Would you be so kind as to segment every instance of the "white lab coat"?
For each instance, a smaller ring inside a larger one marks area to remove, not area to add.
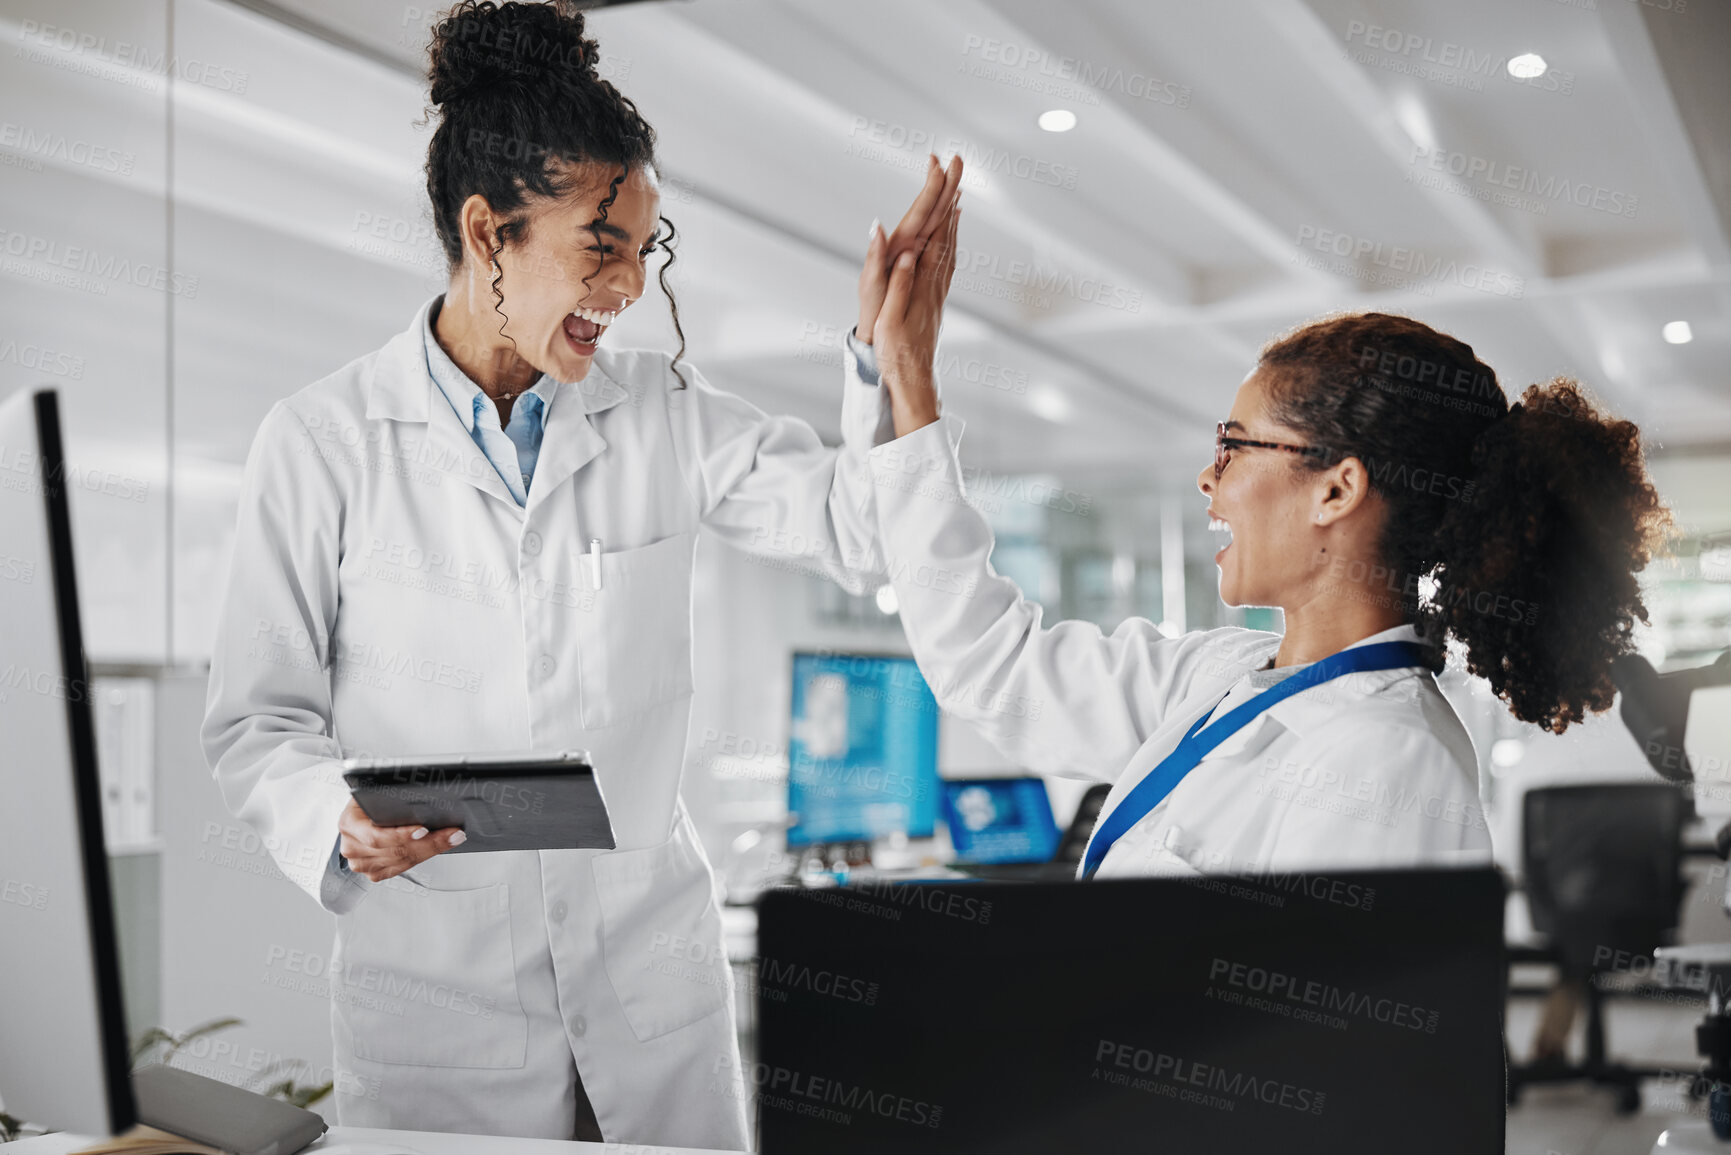
[[[691,388],[677,391],[666,354],[600,350],[585,381],[561,386],[551,405],[527,506],[520,508],[428,376],[421,338],[430,301],[388,344],[275,405],[264,420],[248,458],[230,580],[211,668],[203,742],[229,809],[256,828],[284,872],[337,917],[332,983],[338,1118],[342,1124],[569,1139],[577,1069],[608,1141],[740,1150],[747,1144],[731,985],[713,876],[678,792],[692,694],[691,579],[698,526],[780,565],[827,571],[857,592],[873,567],[869,487],[860,456],[885,421],[880,388],[864,384],[844,352],[843,449],[826,449],[804,422],[768,416],[683,366]],[[530,750],[591,750],[619,849],[440,855],[378,886],[349,871],[336,852],[337,818],[350,798],[337,766],[343,756]],[[603,542],[600,588],[590,579],[590,539]]]
[[[1187,729],[1230,693],[1215,718],[1256,693],[1249,674],[1276,652],[1281,638],[1271,633],[1231,627],[1167,637],[1145,618],[1126,620],[1109,636],[1087,621],[1042,625],[1042,610],[988,564],[994,538],[985,520],[965,502],[951,417],[870,450],[881,542],[906,633],[922,671],[947,712],[972,722],[1009,758],[1033,770],[1113,783],[1102,818],[1176,746]],[[1476,762],[1470,738],[1428,671],[1412,668],[1350,674],[1284,698],[1216,747],[1108,851],[1098,875],[1288,874],[1321,869],[1488,864],[1491,840],[1476,789]],[[1411,626],[1401,626],[1355,644],[1417,639]]]

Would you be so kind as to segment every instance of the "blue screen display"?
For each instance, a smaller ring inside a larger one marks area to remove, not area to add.
[[[912,837],[930,837],[935,831],[939,789],[937,769],[939,707],[913,659],[900,657],[795,654],[793,663],[792,718],[788,748],[789,770],[788,808],[795,821],[786,835],[789,846],[871,839],[899,832]]]
[[[943,785],[944,813],[958,860],[975,863],[1041,862],[1051,860],[1061,836],[1054,819],[1045,783],[1036,777],[945,781]]]

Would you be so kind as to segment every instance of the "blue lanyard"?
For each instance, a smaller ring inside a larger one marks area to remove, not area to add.
[[[1306,667],[1230,711],[1201,733],[1197,732],[1214,708],[1197,719],[1176,748],[1130,791],[1097,827],[1084,855],[1083,878],[1091,878],[1114,843],[1161,802],[1181,780],[1208,753],[1266,709],[1297,692],[1350,672],[1424,666],[1424,649],[1413,642],[1388,642],[1346,649]]]

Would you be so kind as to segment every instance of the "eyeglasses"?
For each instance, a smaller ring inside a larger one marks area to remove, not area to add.
[[[1226,422],[1218,422],[1214,466],[1215,479],[1219,480],[1233,450],[1249,448],[1264,448],[1277,449],[1301,453],[1306,455],[1323,453],[1319,447],[1294,445],[1232,437],[1226,435]]]

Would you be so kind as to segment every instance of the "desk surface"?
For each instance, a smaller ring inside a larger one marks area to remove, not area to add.
[[[582,1152],[611,1152],[620,1155],[642,1155],[648,1148],[631,1144],[606,1144],[509,1137],[490,1137],[462,1134],[333,1127],[317,1142],[304,1149],[305,1155],[314,1155],[334,1148],[341,1152],[340,1144],[372,1144],[389,1145],[363,1149],[369,1152],[399,1151],[406,1155],[575,1155]],[[57,1133],[6,1144],[6,1155],[65,1155],[94,1143],[89,1137],[64,1133]],[[657,1147],[654,1155],[717,1155],[696,1149]]]

